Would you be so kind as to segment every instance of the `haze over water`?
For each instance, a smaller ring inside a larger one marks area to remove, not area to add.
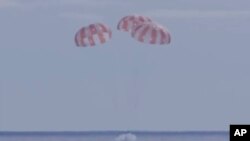
[[[0,141],[118,141],[117,138],[118,137],[122,135],[127,135],[125,134],[129,132],[8,132],[10,133],[5,132],[1,132],[0,135]],[[130,132],[137,138],[133,139],[126,138],[122,139],[119,139],[119,141],[228,141],[229,137],[228,132]]]

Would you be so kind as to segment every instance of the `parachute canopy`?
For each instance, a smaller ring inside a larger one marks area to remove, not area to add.
[[[104,24],[102,23],[95,23],[91,24],[89,26],[83,27],[79,30],[77,32],[75,35],[75,42],[76,46],[80,47],[93,46],[99,43],[103,44],[104,43],[110,39],[112,35],[112,32],[110,28]]]
[[[117,29],[122,31],[131,32],[134,27],[140,24],[145,22],[149,22],[152,21],[149,17],[137,15],[128,15],[130,16],[126,16],[122,18],[119,22],[117,26]]]
[[[171,37],[169,31],[165,28],[159,24],[158,24],[154,22],[147,22],[140,24],[134,27],[134,28],[131,33],[132,37],[141,42],[153,44],[169,44],[171,40]]]

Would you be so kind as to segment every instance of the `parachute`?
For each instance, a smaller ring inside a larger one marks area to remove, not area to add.
[[[77,32],[75,35],[75,42],[76,46],[80,47],[93,46],[99,43],[103,44],[104,43],[110,39],[112,35],[112,32],[110,28],[104,24],[102,23],[95,23],[91,24],[89,26],[83,27],[79,30]]]
[[[117,30],[128,32],[134,38],[139,41],[144,43],[155,44],[169,44],[171,41],[171,36],[169,32],[166,28],[155,22],[150,18],[145,16],[139,15],[130,15],[123,17],[119,22],[117,26]],[[75,35],[75,45],[79,47],[94,46],[99,43],[103,44],[104,43],[110,39],[111,39],[112,33],[111,29],[106,25],[102,23],[93,23],[88,26],[84,27],[77,31]]]
[[[117,26],[117,29],[122,31],[131,32],[134,27],[142,23],[146,22],[150,22],[152,21],[149,17],[137,15],[128,15],[130,16],[126,16],[122,18],[119,22]]]
[[[148,22],[140,24],[136,26],[135,26],[131,33],[132,37],[141,42],[153,44],[169,44],[171,40],[171,37],[169,31],[165,28],[159,24],[158,24],[154,22]]]

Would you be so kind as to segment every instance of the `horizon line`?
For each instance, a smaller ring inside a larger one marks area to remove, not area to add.
[[[230,132],[228,131],[215,131],[217,130],[211,131],[202,130],[186,131],[157,131],[151,130],[153,131],[145,130],[94,130],[92,131],[0,131],[0,136],[3,135],[85,135],[104,134],[108,134],[106,133],[113,134],[124,134],[128,133],[137,134],[146,134],[144,133],[151,134],[189,134],[227,134]]]

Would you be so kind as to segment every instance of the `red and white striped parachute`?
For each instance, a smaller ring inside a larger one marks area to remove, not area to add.
[[[152,22],[148,22],[140,24],[135,27],[134,28],[131,34],[132,36],[132,37],[141,42],[153,44],[169,44],[171,40],[171,38],[170,34],[168,30],[162,26],[156,23]]]
[[[109,27],[102,23],[93,23],[95,24],[90,24],[90,25],[86,27],[82,27],[75,35],[75,40],[76,46],[80,47],[93,46],[99,43],[104,43],[111,38],[112,34],[112,33]]]
[[[146,22],[150,22],[152,21],[149,17],[137,15],[128,15],[130,16],[126,16],[122,18],[119,22],[117,26],[117,29],[120,30],[130,32],[132,31],[134,27],[142,23]]]

